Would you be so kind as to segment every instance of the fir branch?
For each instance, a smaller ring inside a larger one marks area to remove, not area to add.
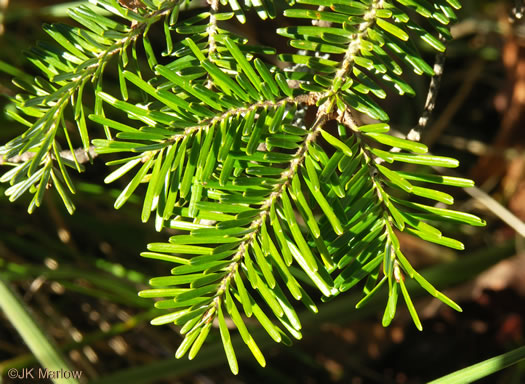
[[[240,264],[242,262],[249,247],[255,239],[261,229],[262,224],[269,215],[272,207],[281,197],[286,188],[297,173],[298,169],[303,163],[310,143],[314,142],[319,133],[319,129],[325,124],[328,119],[328,115],[324,113],[318,113],[319,117],[310,130],[301,146],[294,155],[294,159],[290,163],[289,167],[282,172],[279,178],[282,181],[277,190],[271,193],[269,197],[261,204],[259,215],[254,219],[249,228],[250,232],[244,238],[237,252],[233,257],[229,273],[222,281],[218,292],[223,292],[229,284]],[[218,304],[220,301],[219,297],[216,298]]]
[[[187,137],[189,137],[193,135],[225,120],[235,115],[240,116],[244,115],[249,112],[256,111],[261,108],[274,108],[288,104],[296,104],[315,105],[320,96],[315,93],[308,93],[310,94],[300,95],[293,97],[287,97],[277,101],[268,100],[257,102],[253,104],[239,108],[233,108],[217,116],[211,117],[213,118],[203,120],[200,124],[186,128],[183,133],[173,135],[165,142],[175,142]]]
[[[363,17],[364,21],[358,26],[358,32],[353,38],[346,51],[341,65],[334,77],[331,89],[328,93],[332,93],[336,90],[335,87],[336,84],[341,84],[342,81],[352,69],[355,63],[355,57],[361,48],[361,40],[367,35],[368,31],[375,22],[376,20],[376,11],[384,7],[384,0],[373,0]]]
[[[37,94],[15,100],[21,112],[39,118],[32,124],[20,116],[13,116],[29,127],[27,132],[0,148],[0,152],[4,158],[26,159],[24,163],[28,164],[26,175],[26,181],[18,179],[18,184],[24,191],[31,185],[25,182],[47,184],[50,177],[58,183],[54,173],[45,171],[52,168],[55,161],[70,191],[75,193],[66,170],[60,159],[52,155],[59,146],[56,140],[57,129],[62,125],[71,153],[75,154],[64,120],[64,112],[68,106],[74,105],[74,112],[84,150],[89,152],[89,135],[85,121],[82,95],[85,86],[90,82],[96,84],[96,88],[101,87],[103,71],[110,60],[145,33],[151,24],[161,19],[179,5],[181,0],[169,1],[163,3],[163,8],[147,12],[141,22],[133,19],[130,27],[120,27],[124,32],[123,38],[115,38],[102,49],[97,39],[87,33],[80,37],[81,33],[75,39],[85,39],[83,44],[67,40],[67,36],[72,39],[74,34],[69,30],[52,26],[46,27],[49,33],[64,49],[62,56],[70,65],[66,68],[64,63],[54,60],[54,51],[43,52],[43,59],[37,55],[32,61],[46,73],[50,81],[46,87],[37,82],[29,87]],[[104,2],[94,2],[122,17],[127,17],[126,13]],[[64,193],[60,194],[68,207],[74,206]],[[34,202],[38,206],[43,195],[35,193]],[[105,21],[96,27],[103,32],[109,23]],[[77,171],[81,171],[80,162],[73,156]],[[86,44],[97,48],[91,52],[86,52]],[[94,22],[88,18],[90,28],[94,28]],[[31,177],[38,173],[44,180]],[[95,111],[100,113],[97,109],[100,104],[95,102]],[[20,85],[24,90],[28,86]],[[28,151],[34,155],[25,155]],[[43,92],[47,96],[40,96]],[[56,189],[61,189],[58,184]]]
[[[443,236],[433,221],[484,225],[483,221],[474,215],[409,201],[411,195],[452,205],[453,198],[431,185],[469,186],[470,180],[395,170],[396,161],[426,166],[457,167],[457,160],[427,154],[428,148],[421,143],[389,135],[388,116],[381,106],[387,84],[398,94],[415,94],[408,80],[402,79],[402,65],[433,77],[420,125],[424,125],[434,106],[441,68],[438,61],[433,70],[420,56],[413,42],[418,38],[442,53],[446,45],[433,34],[448,36],[447,24],[456,18],[452,9],[460,7],[457,0],[429,2],[378,0],[327,3],[323,0],[303,0],[293,8],[285,10],[285,16],[308,20],[308,25],[281,28],[276,32],[288,38],[299,54],[278,56],[292,65],[284,71],[261,60],[260,54],[276,55],[273,50],[245,45],[246,40],[218,27],[217,22],[235,16],[243,23],[246,15],[237,0],[227,0],[234,12],[219,14],[219,0],[209,0],[210,11],[176,22],[178,1],[144,2],[144,8],[127,1],[129,8],[121,8],[115,0],[96,0],[99,4],[130,23],[127,27],[104,18],[90,25],[107,44],[91,58],[59,37],[63,45],[77,54],[72,62],[37,61],[52,82],[32,89],[50,96],[17,99],[21,110],[27,114],[49,113],[52,118],[33,124],[16,115],[15,119],[31,128],[3,151],[9,159],[23,159],[1,178],[14,184],[5,192],[13,200],[30,188],[36,191],[30,210],[38,205],[50,177],[64,196],[63,182],[73,191],[64,166],[81,168],[78,158],[63,164],[66,154],[53,139],[70,99],[76,99],[75,117],[85,149],[90,149],[85,129],[82,90],[89,80],[95,80],[96,107],[88,117],[105,128],[106,138],[92,140],[98,154],[112,153],[124,156],[107,164],[119,166],[104,179],[108,184],[136,169],[114,204],[118,210],[143,184],[146,189],[141,219],[146,223],[154,212],[156,230],[168,227],[179,231],[166,242],[149,244],[142,256],[177,264],[171,275],[151,279],[154,289],[141,292],[142,297],[168,297],[154,305],[174,311],[151,321],[156,325],[175,322],[185,337],[176,353],[177,359],[187,353],[192,360],[204,342],[216,317],[227,357],[234,374],[239,370],[226,321],[228,315],[259,363],[264,366],[266,362],[244,322],[239,304],[247,317],[254,316],[276,342],[284,342],[288,336],[265,315],[263,303],[291,335],[299,340],[301,326],[288,295],[317,311],[315,304],[300,283],[311,282],[325,298],[344,292],[366,278],[362,305],[384,286],[389,288],[383,326],[391,323],[400,292],[418,329],[423,328],[404,284],[405,277],[414,279],[429,292],[456,310],[461,309],[419,275],[404,256],[395,231],[405,231],[428,241],[456,249],[464,247],[459,241]],[[154,49],[147,36],[151,26],[163,18],[168,64],[158,65]],[[102,73],[109,60],[117,55],[121,100],[102,90]],[[262,19],[275,17],[274,2],[253,0],[246,6],[254,8]],[[135,44],[142,38],[151,77],[141,72]],[[430,21],[431,33],[413,21],[415,12]],[[106,118],[104,108],[106,104],[125,118]],[[138,102],[132,98],[139,92],[128,93],[128,84],[146,97]],[[127,66],[127,49],[131,45],[134,66]],[[55,84],[59,84],[59,93],[38,89]],[[359,114],[367,114],[374,122],[362,125]],[[72,155],[76,155],[66,129],[64,132]],[[315,114],[311,122],[305,118],[306,110]],[[23,158],[29,149],[37,154]],[[46,151],[36,148],[46,142]],[[263,300],[251,297],[256,291]],[[68,196],[63,199],[71,207]]]
[[[211,322],[219,310],[218,308],[224,300],[223,296],[225,295],[247,253],[248,249],[252,245],[260,231],[263,223],[269,215],[272,207],[281,197],[286,188],[297,173],[299,167],[303,164],[308,148],[309,144],[313,142],[317,136],[321,127],[328,121],[329,115],[321,108],[318,114],[318,119],[313,125],[299,149],[295,153],[288,167],[283,170],[279,178],[280,182],[276,190],[271,193],[267,199],[263,201],[259,209],[260,213],[255,217],[247,230],[246,234],[239,245],[227,268],[227,273],[221,280],[211,302],[203,313],[200,319],[193,329],[202,324]],[[303,103],[306,105],[315,105],[319,95],[313,94],[308,94],[285,99],[275,103],[264,102],[256,104],[238,113],[245,113],[251,110],[257,109],[263,106],[274,107],[287,103]],[[224,114],[219,118],[223,118],[228,114]]]
[[[216,15],[219,9],[219,0],[208,0],[210,7],[210,15],[207,29],[208,37],[208,59],[213,62],[213,56],[215,53],[217,46],[215,39],[217,33],[217,20]],[[208,82],[209,86],[212,83]]]

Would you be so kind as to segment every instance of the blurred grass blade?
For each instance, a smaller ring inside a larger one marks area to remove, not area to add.
[[[12,291],[0,274],[0,307],[11,324],[17,331],[32,352],[44,368],[49,372],[72,372],[66,361],[58,350],[45,335],[33,319],[21,300],[14,291]],[[53,382],[63,384],[73,384],[80,382],[73,378],[61,378],[57,377]]]
[[[505,368],[525,360],[525,345],[509,352],[494,357],[455,372],[432,381],[428,384],[456,384],[471,383],[501,370]]]

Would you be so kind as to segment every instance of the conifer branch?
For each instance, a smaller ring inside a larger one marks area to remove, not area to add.
[[[363,22],[359,24],[357,33],[353,37],[345,53],[341,66],[336,73],[332,82],[331,92],[335,92],[334,86],[341,83],[349,72],[351,71],[355,62],[355,57],[361,48],[361,40],[367,35],[369,30],[376,20],[376,11],[383,8],[384,0],[373,0],[370,4],[369,8],[363,16]]]
[[[217,116],[211,117],[213,118],[203,120],[200,124],[186,128],[183,133],[171,136],[167,141],[170,142],[174,142],[197,133],[223,121],[235,115],[240,116],[253,111],[256,111],[261,108],[274,108],[288,104],[297,104],[314,105],[319,98],[318,94],[313,92],[308,94],[295,96],[296,97],[287,97],[277,101],[272,101],[268,100],[257,102],[253,104],[239,108],[233,108]]]
[[[105,179],[108,184],[126,175],[128,182],[114,203],[117,210],[144,186],[142,221],[147,223],[153,215],[157,231],[169,227],[178,231],[168,241],[149,244],[142,257],[176,263],[169,276],[151,278],[152,289],[140,292],[142,297],[163,297],[154,305],[172,311],[151,321],[155,325],[174,323],[180,326],[184,339],[175,356],[194,358],[206,339],[213,320],[217,319],[229,364],[235,374],[238,368],[226,320],[228,315],[259,363],[264,366],[265,360],[243,319],[254,316],[276,342],[286,342],[288,335],[301,339],[301,326],[289,296],[317,312],[315,302],[300,284],[310,283],[327,299],[366,280],[361,306],[383,287],[388,287],[388,300],[383,320],[385,327],[393,320],[400,291],[418,330],[422,327],[403,280],[412,277],[431,294],[458,311],[459,307],[420,276],[403,254],[395,231],[405,232],[431,242],[459,250],[464,244],[443,235],[434,222],[445,221],[481,226],[485,222],[473,215],[410,200],[412,196],[452,205],[453,197],[437,189],[440,185],[465,187],[473,184],[470,180],[397,170],[396,161],[428,168],[432,166],[457,167],[457,160],[428,154],[426,145],[389,134],[388,115],[381,107],[388,89],[402,95],[415,95],[410,78],[401,76],[406,66],[419,75],[433,76],[420,126],[424,126],[434,106],[441,68],[438,61],[433,69],[422,59],[414,42],[421,41],[439,52],[445,52],[443,36],[450,38],[447,28],[459,6],[458,0],[426,1],[356,0],[348,3],[305,0],[284,11],[285,16],[305,20],[305,24],[279,28],[277,33],[288,38],[298,53],[277,55],[274,49],[245,45],[245,40],[218,26],[218,21],[247,20],[238,0],[226,0],[233,12],[219,13],[219,0],[209,0],[210,11],[188,18],[178,11],[179,1],[133,3],[123,8],[114,0],[95,0],[96,4],[118,17],[122,24],[81,7],[71,15],[86,27],[62,31],[58,25],[48,29],[63,47],[63,62],[45,50],[35,62],[47,74],[50,82],[21,86],[30,94],[14,99],[22,114],[38,119],[34,124],[17,114],[13,118],[30,128],[0,150],[11,167],[0,179],[11,184],[6,193],[12,201],[28,191],[34,194],[29,211],[38,206],[51,179],[71,213],[74,209],[68,191],[75,192],[65,166],[79,170],[84,160],[75,150],[67,129],[63,131],[70,151],[63,151],[54,137],[59,127],[65,128],[64,110],[71,103],[84,151],[92,152],[85,117],[104,127],[105,139],[92,139],[97,155],[117,154],[122,157],[107,164],[116,167]],[[152,26],[163,19],[167,51],[160,66],[148,35]],[[103,88],[102,77],[105,66],[118,55],[119,98]],[[245,5],[254,9],[263,20],[277,15],[273,1],[252,0]],[[94,83],[95,107],[86,113],[82,92],[90,80]],[[286,69],[268,64],[259,56],[263,53],[292,64]],[[269,309],[287,332],[283,331],[264,313]],[[142,39],[145,57],[141,59],[136,44]],[[415,14],[428,21],[424,28],[415,22]],[[360,115],[367,115],[372,122],[365,125]],[[152,72],[140,71],[146,62]],[[144,98],[136,99],[139,90]]]

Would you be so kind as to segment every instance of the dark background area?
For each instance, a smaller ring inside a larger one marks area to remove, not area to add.
[[[48,335],[59,345],[76,368],[82,370],[85,378],[93,380],[128,371],[130,384],[141,375],[128,369],[150,365],[153,372],[167,372],[154,383],[308,383],[382,383],[411,384],[422,383],[524,344],[525,316],[525,242],[489,207],[461,190],[455,191],[456,207],[487,219],[486,228],[458,227],[444,229],[465,243],[467,251],[457,253],[405,235],[401,237],[403,250],[416,268],[425,268],[491,253],[504,260],[480,274],[467,271],[445,293],[464,308],[460,314],[424,294],[415,304],[423,321],[424,332],[417,332],[403,304],[390,328],[380,326],[384,302],[363,310],[354,309],[354,296],[320,306],[320,315],[305,317],[302,340],[287,348],[262,341],[268,367],[261,369],[244,347],[239,348],[240,374],[233,378],[223,355],[218,332],[213,333],[194,362],[171,360],[181,340],[175,327],[150,327],[152,300],[139,298],[135,292],[147,288],[148,278],[166,274],[166,265],[138,257],[148,242],[164,240],[166,235],[155,232],[151,224],[140,224],[141,205],[138,196],[117,212],[112,206],[124,184],[124,180],[108,186],[102,183],[108,171],[104,164],[109,158],[97,158],[82,175],[75,176],[77,213],[70,217],[56,195],[47,193],[44,205],[31,215],[27,215],[27,198],[11,203],[3,195],[6,185],[0,185],[0,269],[23,299]],[[525,131],[523,126],[525,109],[525,23],[509,19],[515,1],[492,1],[466,0],[453,31],[436,108],[422,140],[437,154],[453,156],[462,161],[457,173],[470,178],[499,205],[525,221]],[[50,41],[41,28],[42,23],[70,22],[50,6],[61,1],[0,0],[3,28],[0,37],[0,59],[31,74],[38,74],[23,54],[38,40]],[[7,368],[38,366],[11,324],[0,313],[0,370],[6,383]],[[417,120],[424,104],[428,79],[417,78],[417,99],[390,97],[387,106],[394,129],[407,132]],[[252,14],[245,25],[235,24],[239,34],[250,37],[250,42],[276,46],[281,51],[292,50],[272,32],[278,26],[292,22],[281,17],[265,23]],[[488,383],[525,384],[525,365],[521,363],[479,382]],[[0,104],[5,113],[9,98],[17,93],[8,76],[0,71]],[[2,145],[21,131],[3,112],[0,116],[0,141]],[[447,276],[437,276],[433,283],[446,286]],[[432,52],[426,52],[428,61],[433,62]],[[109,72],[106,83],[110,83],[113,75]]]

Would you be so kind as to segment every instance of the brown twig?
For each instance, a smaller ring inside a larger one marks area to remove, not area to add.
[[[407,136],[409,140],[419,141],[421,138],[421,134],[427,125],[435,107],[443,72],[446,55],[446,50],[443,51],[436,54],[435,62],[433,68],[434,74],[431,79],[423,112],[420,117],[417,126],[411,129]],[[439,33],[439,40],[445,44],[446,42],[445,38]]]
[[[60,157],[69,160],[74,161],[74,157],[79,164],[87,163],[98,156],[94,146],[90,146],[87,151],[83,148],[79,148],[74,150],[74,152],[68,150],[64,150],[60,152]],[[36,152],[26,152],[8,159],[0,158],[0,166],[7,163],[11,163],[13,164],[25,162],[32,159],[36,156]]]

